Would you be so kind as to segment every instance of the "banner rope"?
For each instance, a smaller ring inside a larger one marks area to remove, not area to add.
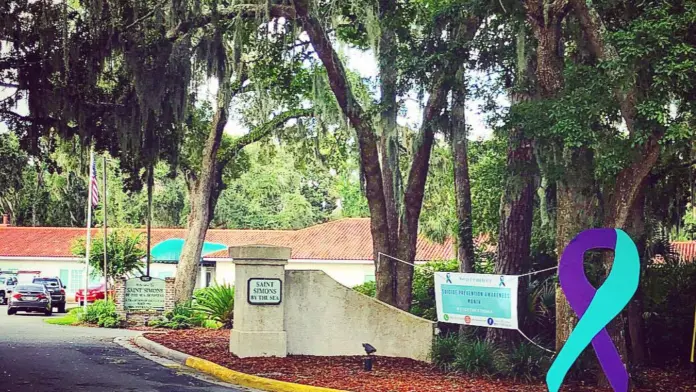
[[[519,329],[516,330],[527,340],[532,344],[537,347],[545,351],[554,355],[556,354],[556,352],[548,349],[538,344],[531,339]]]

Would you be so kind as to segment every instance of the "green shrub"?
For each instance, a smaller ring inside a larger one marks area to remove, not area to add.
[[[494,345],[483,340],[463,340],[457,346],[454,360],[452,364],[453,369],[459,371],[469,374],[476,375],[494,375],[499,373],[503,360],[501,351]]]
[[[81,316],[81,321],[91,324],[95,324],[98,325],[101,318],[117,317],[115,310],[116,310],[115,305],[112,301],[101,300],[97,300],[92,304],[88,306],[86,310]]]
[[[458,271],[458,263],[455,259],[448,261],[432,261],[415,268],[414,272],[412,292],[413,290],[413,300],[410,312],[415,315],[429,320],[436,321],[437,317],[435,304],[434,272],[454,272]]]
[[[360,285],[354,286],[353,289],[354,290],[360,293],[371,297],[375,297],[376,295],[376,282],[374,281],[369,281]]]
[[[504,368],[508,365],[505,361],[502,351],[493,344],[489,343],[482,339],[476,339],[462,338],[455,333],[436,338],[433,347],[431,356],[435,365],[443,370],[461,372],[472,375],[492,375],[504,373]]]
[[[696,305],[696,263],[667,262],[663,264],[649,265],[644,274],[641,288],[643,296],[646,345],[646,351],[650,353],[650,361],[655,364],[685,364],[689,359],[694,322],[694,309]]]
[[[433,343],[431,357],[434,365],[445,371],[452,371],[452,365],[456,357],[457,347],[461,341],[457,334],[452,333],[441,337],[437,337]]]
[[[193,310],[207,316],[207,319],[215,321],[223,325],[224,328],[231,328],[233,319],[235,290],[233,286],[226,284],[220,285],[217,284],[197,291],[194,295],[194,303]]]
[[[202,314],[194,310],[190,302],[182,304],[176,304],[172,310],[165,313],[163,317],[152,319],[147,322],[147,326],[155,328],[164,328],[177,330],[203,326],[207,320],[204,314]]]
[[[550,359],[544,351],[533,345],[523,341],[522,343],[513,347],[508,354],[503,357],[499,371],[507,376],[511,377],[516,380],[520,379],[529,382],[543,378],[550,365]]]

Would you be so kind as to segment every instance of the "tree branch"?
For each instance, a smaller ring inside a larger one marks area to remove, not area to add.
[[[585,0],[570,0],[571,5],[574,12],[578,18],[588,44],[591,54],[599,61],[604,61],[613,58],[617,56],[616,50],[604,41],[602,35],[605,29],[598,15],[587,4]],[[634,86],[625,91],[618,88],[614,91],[615,96],[620,106],[620,110],[630,134],[634,134],[635,126],[635,117],[637,113],[636,104],[636,87]]]
[[[163,1],[155,5],[152,10],[143,16],[139,18],[124,28],[124,31],[126,31],[145,20],[146,19],[150,18],[158,9],[166,4],[169,0],[163,0]]]
[[[0,115],[7,115],[15,118],[20,121],[30,122],[39,125],[45,125],[59,127],[64,127],[68,129],[73,131],[77,130],[77,127],[72,126],[62,123],[57,119],[48,117],[46,118],[39,118],[24,116],[10,110],[0,109]]]
[[[246,4],[236,6],[231,10],[218,14],[216,18],[229,20],[237,18],[256,19],[262,17],[267,11],[266,5]],[[191,31],[192,30],[203,27],[213,22],[213,14],[207,15],[202,15],[180,23],[166,34],[167,39],[171,40],[175,40]],[[273,5],[270,9],[270,17],[275,18],[295,19],[296,15],[294,8],[290,6],[282,5]]]
[[[220,160],[220,168],[225,166],[234,159],[241,150],[246,146],[255,142],[256,142],[269,135],[272,131],[281,127],[289,120],[294,119],[313,116],[313,109],[296,109],[284,112],[277,115],[272,119],[253,129],[247,134],[240,137],[234,140],[233,145],[227,148]]]

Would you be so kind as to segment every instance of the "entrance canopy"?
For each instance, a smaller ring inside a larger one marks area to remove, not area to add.
[[[180,259],[185,240],[176,238],[174,239],[169,239],[156,244],[151,250],[151,260],[158,262],[174,262],[178,263],[179,259]],[[201,257],[221,251],[228,249],[227,245],[217,243],[205,242],[202,250]]]

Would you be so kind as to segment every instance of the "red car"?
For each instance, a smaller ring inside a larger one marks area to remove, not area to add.
[[[100,284],[96,284],[88,286],[87,297],[87,303],[93,302],[97,300],[105,300],[105,284],[101,283]],[[81,306],[84,305],[84,289],[78,289],[75,295],[75,301],[79,303]],[[110,290],[110,296],[113,296],[113,291]]]

